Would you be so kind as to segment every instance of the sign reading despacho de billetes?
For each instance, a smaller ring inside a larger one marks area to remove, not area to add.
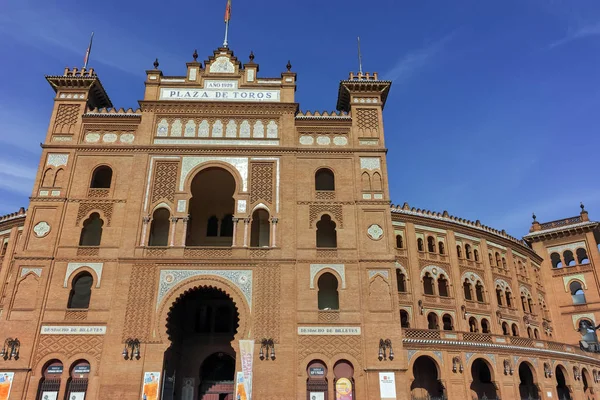
[[[261,102],[280,102],[280,90],[256,89],[227,89],[222,90],[208,89],[163,88],[161,87],[160,100],[175,100],[198,101],[218,101]]]
[[[361,335],[361,327],[334,326],[328,327],[318,326],[320,327],[298,327],[298,334],[301,335]]]
[[[53,335],[102,335],[106,334],[106,326],[58,326],[42,325],[40,334]]]

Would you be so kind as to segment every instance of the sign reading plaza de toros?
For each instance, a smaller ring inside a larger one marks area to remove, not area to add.
[[[280,90],[258,89],[245,89],[231,88],[223,87],[225,88],[205,89],[167,88],[162,88],[160,94],[160,100],[175,100],[198,101],[233,101],[256,102],[280,102]]]

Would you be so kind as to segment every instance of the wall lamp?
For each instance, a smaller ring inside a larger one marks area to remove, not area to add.
[[[453,365],[452,370],[455,374],[458,370],[461,374],[463,371],[463,365],[461,361],[460,357],[457,356],[452,359],[452,361]]]
[[[514,371],[513,368],[508,359],[505,359],[503,363],[504,367],[504,374],[507,375],[513,375]]]
[[[576,380],[580,380],[581,378],[581,374],[579,370],[579,368],[575,367],[574,368],[573,373],[575,381]]]
[[[465,305],[461,305],[461,311],[463,315],[463,319],[467,320],[467,315],[470,313],[468,313]]]
[[[259,356],[260,360],[270,359],[269,358],[269,351],[270,353],[270,358],[271,360],[275,360],[276,356],[275,357],[274,343],[273,339],[267,339],[263,338],[260,342],[260,346]]]
[[[547,378],[551,378],[553,374],[550,365],[548,363],[544,363],[544,376]]]
[[[421,315],[425,314],[424,313],[423,301],[422,300],[418,300],[418,304],[419,310]]]
[[[134,358],[138,360],[140,359],[140,343],[139,339],[135,338],[128,338],[125,342],[125,346],[123,350],[122,354],[125,360],[133,360]]]
[[[389,359],[391,362],[394,358],[394,354],[392,346],[392,343],[390,339],[380,339],[379,344],[379,348],[378,357],[379,361],[385,360]],[[387,354],[388,348],[389,350],[389,357]]]
[[[0,353],[0,357],[6,360],[12,360],[10,359],[19,360],[20,341],[16,338],[6,338],[4,344],[4,345]]]

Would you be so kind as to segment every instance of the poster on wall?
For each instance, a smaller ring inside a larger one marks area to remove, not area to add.
[[[53,391],[51,392],[43,392],[42,395],[41,399],[44,400],[57,400],[57,398],[58,392]]]
[[[248,400],[244,383],[244,376],[243,372],[237,372],[236,380],[235,393],[235,399],[238,400]]]
[[[336,393],[336,400],[352,400],[352,384],[350,380],[346,378],[341,378],[337,380],[335,387]]]
[[[394,372],[379,372],[380,396],[381,399],[396,399],[395,375]]]
[[[8,400],[9,398],[13,380],[14,376],[14,372],[3,372],[5,373],[0,373],[0,400]]]
[[[253,360],[254,340],[240,340],[239,342],[241,358],[241,366],[244,380],[244,384],[246,391],[247,399],[250,400],[252,399],[252,378]]]
[[[309,400],[325,400],[325,393],[323,392],[310,392]]]
[[[85,400],[85,392],[71,392],[67,400]]]
[[[160,372],[145,372],[144,377],[142,392],[142,400],[157,400],[158,398],[160,377]]]

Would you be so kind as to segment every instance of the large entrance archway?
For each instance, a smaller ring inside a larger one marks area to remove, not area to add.
[[[189,211],[190,217],[186,239],[186,246],[231,246],[233,239],[234,194],[236,189],[236,182],[231,173],[223,168],[211,167],[201,171],[192,179],[191,188],[192,197],[189,203]]]
[[[555,376],[557,385],[556,386],[558,397],[559,400],[571,400],[570,390],[567,385],[566,376],[566,370],[560,365],[556,366]]]
[[[534,374],[533,369],[527,362],[522,362],[519,366],[519,381],[520,379],[519,389],[520,395],[522,399],[526,399],[530,398],[535,399],[540,399],[539,391],[534,379]]]
[[[490,399],[497,399],[496,387],[492,379],[492,372],[488,364],[483,359],[479,358],[473,362],[471,367],[472,383],[470,389],[471,389],[471,393],[474,399],[481,399],[485,398]]]
[[[162,398],[204,400],[233,400],[235,365],[235,352],[232,345],[239,323],[239,314],[232,299],[224,291],[211,287],[200,287],[188,291],[175,302],[167,317],[167,332],[171,345],[165,352],[164,369],[167,377],[176,377],[171,393],[165,393]]]
[[[414,362],[413,369],[414,380],[411,386],[411,398],[421,400],[440,400],[444,398],[444,391],[440,381],[438,365],[430,356],[421,356]]]

